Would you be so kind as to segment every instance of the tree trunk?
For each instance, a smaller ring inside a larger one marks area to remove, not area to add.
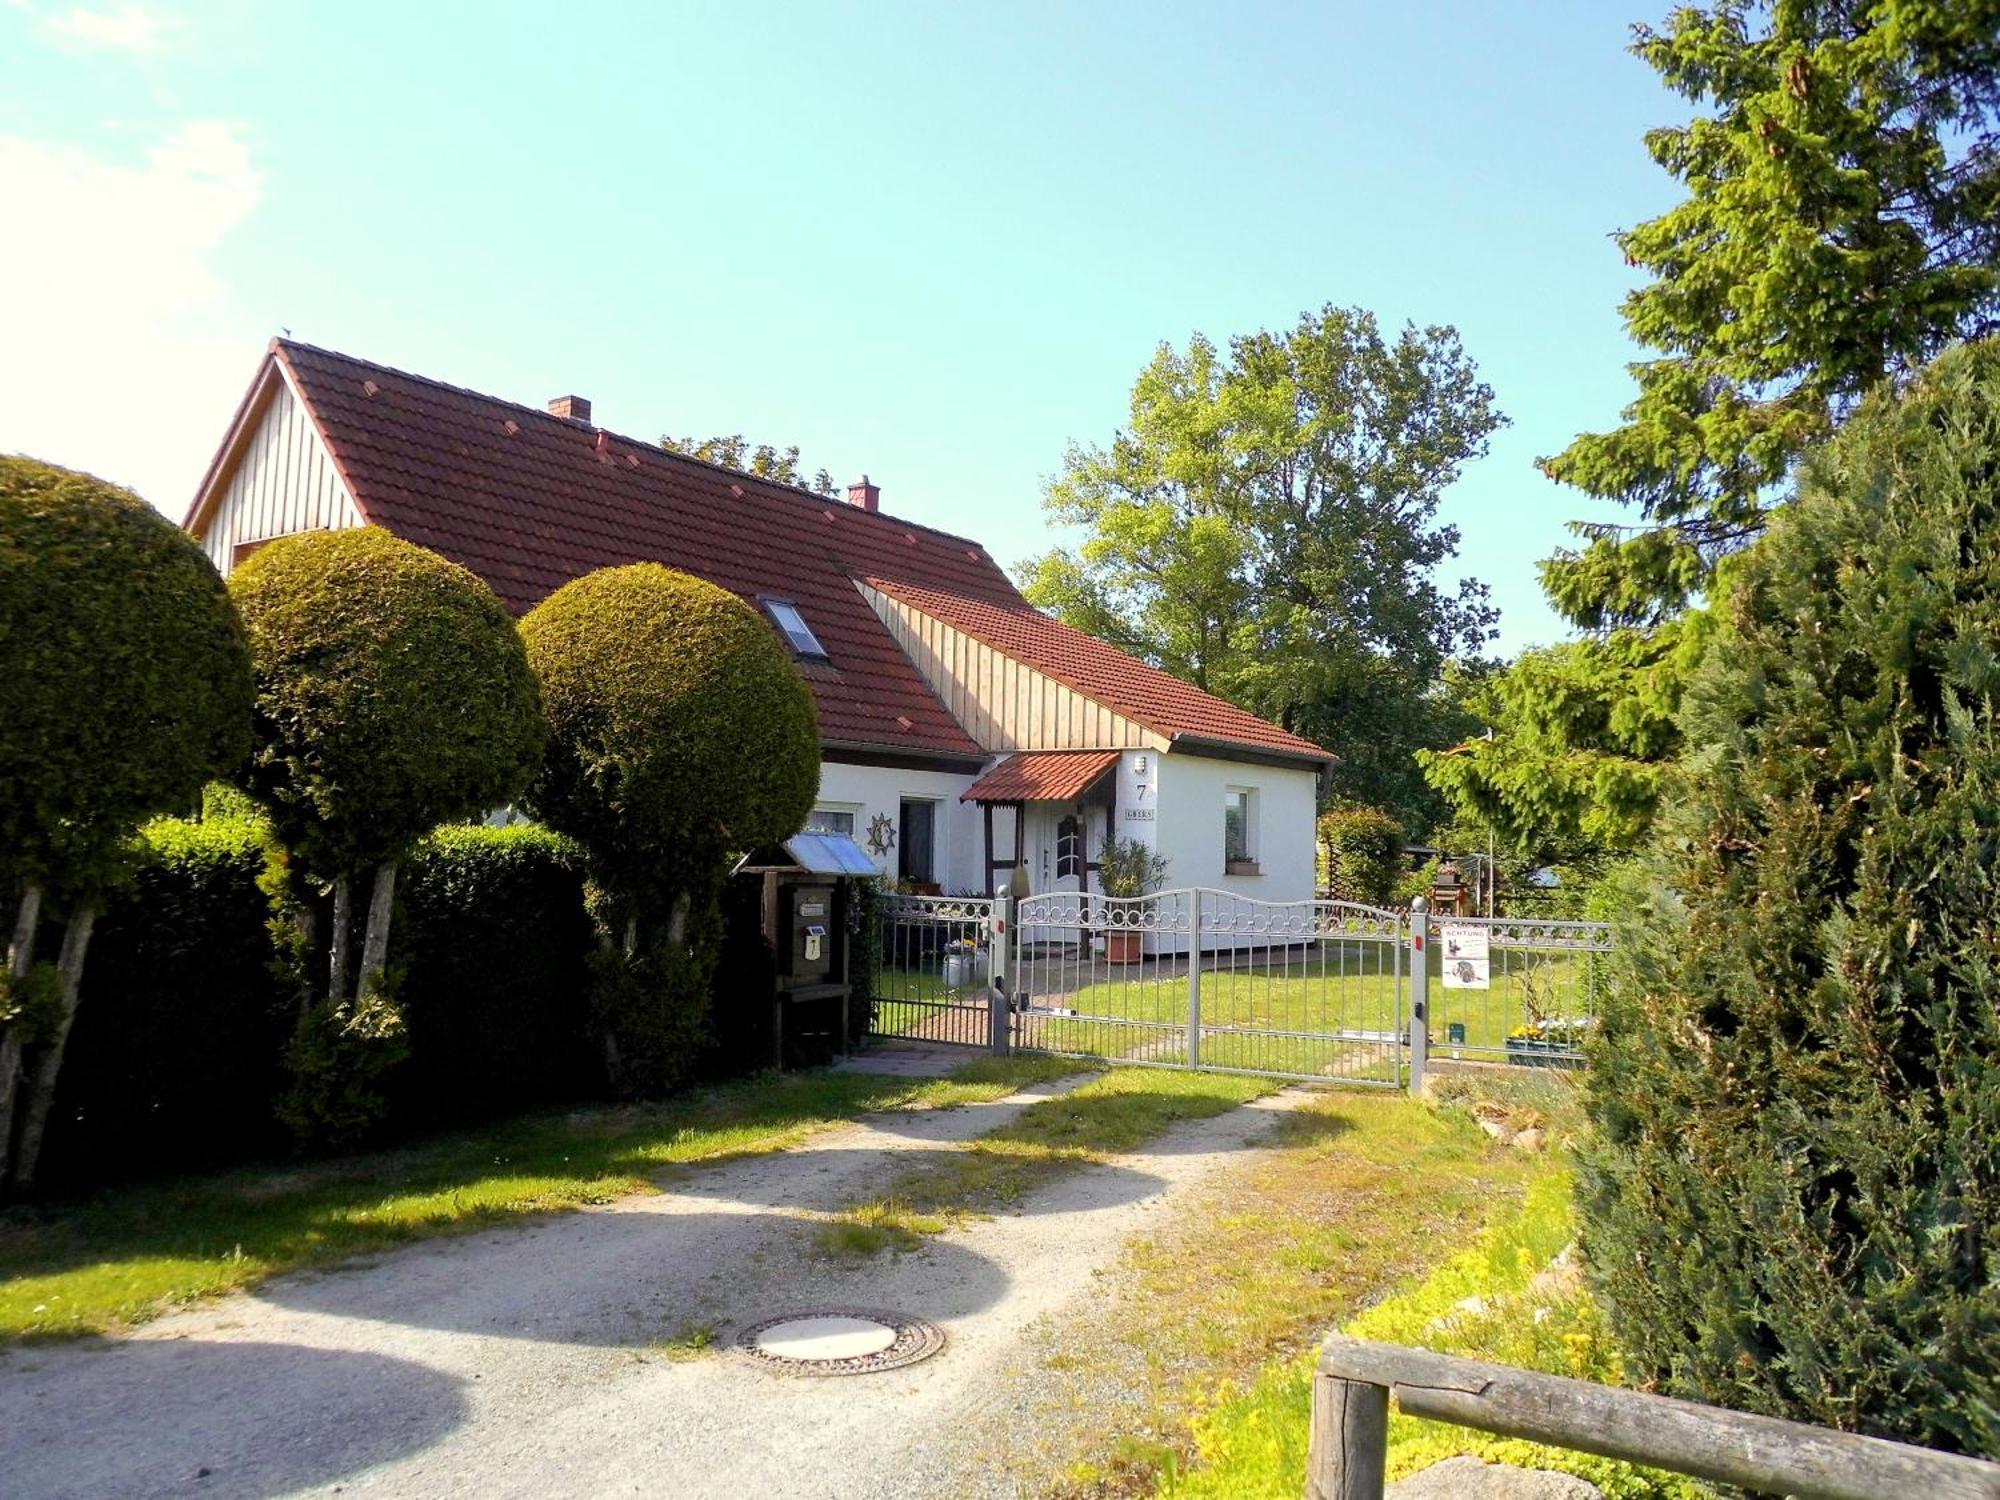
[[[349,877],[343,874],[334,881],[332,889],[332,925],[330,945],[328,999],[331,1004],[338,1005],[348,994],[349,956],[352,924],[351,889]]]
[[[689,905],[688,897],[682,896],[675,896],[670,903],[667,930],[667,941],[670,949],[678,949],[683,941]]]
[[[376,868],[370,901],[360,967],[355,990],[356,1001],[366,996],[371,986],[379,986],[385,970],[397,867],[395,860],[385,860]]]
[[[24,1190],[32,1187],[66,1045],[79,1002],[81,973],[97,913],[95,907],[85,902],[74,910],[66,927],[57,965],[61,978],[61,1011],[54,1034],[42,1050],[21,1131],[12,1177],[15,1186]]]
[[[17,979],[27,972],[32,963],[35,938],[40,915],[41,891],[38,886],[29,885],[23,891],[17,912],[17,917],[8,953],[8,974]]]
[[[14,1119],[17,1112],[22,1051],[17,1027],[8,1024],[0,1034],[0,1179],[4,1178],[11,1151]],[[8,975],[11,980],[20,980],[32,966],[35,936],[40,914],[41,892],[39,886],[29,885],[23,890],[8,954]]]

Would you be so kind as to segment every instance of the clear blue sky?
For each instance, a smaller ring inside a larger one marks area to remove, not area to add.
[[[1533,569],[1591,503],[1540,478],[1532,459],[1614,419],[1630,390],[1617,304],[1631,277],[1607,235],[1674,202],[1673,186],[1643,155],[1642,131],[1688,114],[1624,48],[1631,20],[1658,20],[1665,0],[1303,5],[728,6],[0,0],[0,395],[0,446],[97,469],[179,514],[268,336],[279,331],[529,403],[569,390],[592,397],[600,423],[639,436],[733,432],[801,446],[806,464],[875,477],[890,511],[976,535],[1010,564],[1049,545],[1038,497],[1069,441],[1108,438],[1155,343],[1282,324],[1328,300],[1459,329],[1513,423],[1446,500],[1465,545],[1456,569],[1488,580],[1503,608],[1504,649],[1559,637]]]

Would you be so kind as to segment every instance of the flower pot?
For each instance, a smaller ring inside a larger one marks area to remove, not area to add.
[[[1526,1037],[1508,1037],[1505,1044],[1509,1062],[1517,1065],[1552,1068],[1577,1068],[1582,1062],[1569,1042]]]
[[[1142,961],[1144,954],[1144,934],[1138,931],[1115,930],[1106,933],[1106,955],[1108,962],[1115,964],[1132,964]]]

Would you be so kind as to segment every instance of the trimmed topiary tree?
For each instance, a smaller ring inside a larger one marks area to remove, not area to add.
[[[1405,834],[1401,823],[1388,813],[1370,806],[1339,807],[1321,815],[1318,825],[1319,840],[1328,850],[1328,871],[1337,898],[1385,908],[1395,899],[1402,875]]]
[[[595,994],[612,1082],[626,1092],[659,1092],[683,1080],[704,1035],[708,987],[718,941],[716,895],[728,854],[792,836],[803,825],[817,790],[820,750],[810,693],[772,629],[740,598],[703,581],[649,562],[601,570],[567,584],[525,616],[521,632],[543,691],[551,738],[543,770],[527,800],[534,815],[584,846],[591,873],[593,909],[603,936]]]
[[[1586,1255],[1638,1375],[1696,1399],[1975,1453],[2000,1453],[2000,705],[2000,348],[1986,344],[1945,355],[1903,395],[1874,398],[1803,471],[1798,495],[1761,542],[1728,567],[1714,610],[1717,630],[1683,706],[1688,758],[1626,952],[1587,1085],[1595,1128],[1580,1189]]]
[[[8,996],[0,996],[0,1160],[18,1186],[31,1185],[78,997],[81,971],[103,891],[125,871],[135,830],[150,816],[195,806],[205,781],[233,770],[247,749],[251,682],[243,635],[221,580],[199,547],[138,497],[94,478],[23,458],[0,457],[0,884],[17,902],[7,965]],[[46,904],[64,908],[67,923],[53,971],[34,962]],[[31,1086],[22,1102],[23,1061],[33,1061]]]
[[[340,1063],[339,1041],[390,1042],[401,1030],[385,979],[397,862],[415,841],[440,824],[478,816],[518,796],[538,765],[544,734],[537,688],[518,634],[496,594],[467,569],[377,528],[366,528],[284,537],[260,549],[232,574],[229,586],[244,620],[256,673],[255,745],[244,786],[267,811],[293,872],[331,896],[325,985],[307,984],[308,1007],[295,1063],[304,1085],[292,1105],[294,1127],[325,1142],[358,1134],[381,1103],[378,1092]],[[350,893],[358,877],[373,873],[359,966],[349,964],[354,921]],[[309,918],[301,923],[301,959],[313,947]],[[363,1047],[382,1061],[391,1049]]]

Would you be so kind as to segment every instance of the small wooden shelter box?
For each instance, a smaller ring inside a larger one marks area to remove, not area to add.
[[[851,838],[839,834],[801,833],[781,845],[755,851],[737,864],[735,874],[762,879],[761,929],[774,957],[775,983],[770,997],[772,1064],[777,1067],[822,1061],[849,1049],[849,916],[852,906],[851,881],[880,874],[872,860]]]

